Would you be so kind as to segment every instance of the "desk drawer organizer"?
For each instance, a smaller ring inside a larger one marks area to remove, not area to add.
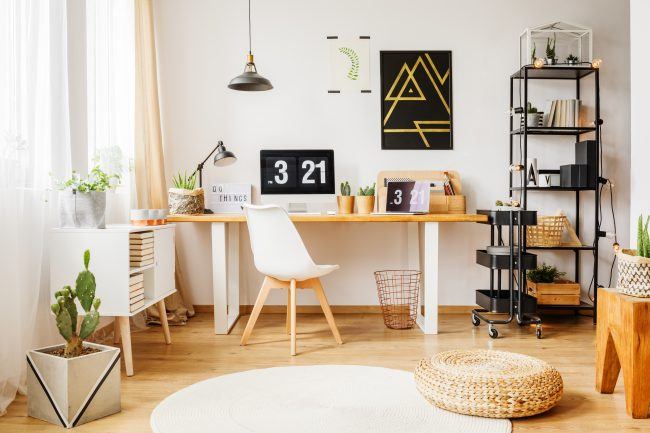
[[[466,214],[466,200],[464,195],[462,195],[462,187],[459,175],[456,171],[446,171],[449,176],[451,183],[456,195],[451,196],[434,193],[430,193],[429,213],[436,214]],[[445,180],[445,171],[432,171],[423,170],[417,171],[413,170],[409,171],[380,171],[377,178],[378,212],[385,212],[386,208],[387,181],[394,180],[403,180],[416,181],[420,180],[441,181]]]

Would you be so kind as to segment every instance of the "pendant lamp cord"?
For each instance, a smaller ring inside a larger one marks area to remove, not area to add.
[[[252,44],[251,39],[252,41],[251,32],[251,9],[250,0],[248,0],[248,11],[249,31],[249,54],[252,54]]]

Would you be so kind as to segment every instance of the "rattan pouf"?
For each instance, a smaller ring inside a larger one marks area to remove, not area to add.
[[[501,351],[483,350],[454,350],[440,353],[430,358],[421,360],[415,371],[415,379],[418,390],[431,403],[441,408],[458,413],[493,418],[514,418],[530,416],[544,412],[555,406],[562,396],[563,390],[563,381],[558,371],[545,362],[529,356]]]

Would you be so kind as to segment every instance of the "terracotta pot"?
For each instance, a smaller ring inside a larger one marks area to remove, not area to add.
[[[354,213],[354,208],[355,196],[337,196],[338,214],[350,214]]]
[[[357,213],[362,214],[370,214],[374,211],[375,196],[356,196]]]

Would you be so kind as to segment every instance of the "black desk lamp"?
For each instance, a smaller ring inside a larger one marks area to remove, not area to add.
[[[216,152],[213,162],[214,166],[223,167],[233,164],[237,159],[235,155],[231,152],[226,149],[223,141],[218,141],[216,146],[202,162],[198,164],[197,168],[193,174],[194,176],[198,171],[199,175],[199,187],[202,187],[202,171],[207,160]]]

